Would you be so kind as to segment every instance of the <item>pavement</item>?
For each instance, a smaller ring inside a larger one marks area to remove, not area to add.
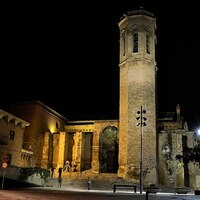
[[[119,190],[115,193],[113,193],[113,190],[88,190],[84,189],[68,188],[48,187],[34,187],[32,188],[28,188],[12,190],[0,190],[0,200],[45,200],[54,199],[53,197],[54,191],[71,192],[73,192],[80,193],[80,197],[82,193],[93,193],[99,196],[103,194],[104,200],[106,195],[109,197],[105,199],[114,199],[110,197],[115,196],[115,197],[119,196],[124,195],[124,199],[128,199],[128,194],[131,198],[129,199],[136,200],[140,200],[138,199],[145,200],[196,200],[200,200],[200,196],[198,195],[194,195],[194,192],[187,193],[186,195],[180,195],[172,193],[167,193],[159,192],[155,194],[149,194],[147,198],[145,191],[141,195],[139,192],[135,193],[128,191],[121,191]],[[40,191],[42,192],[40,193],[47,193],[45,197],[44,194],[40,197],[38,196],[41,194],[37,192]],[[67,199],[65,195],[65,198],[61,198],[63,199]],[[56,196],[55,199],[57,199]],[[49,192],[51,191],[52,193]]]

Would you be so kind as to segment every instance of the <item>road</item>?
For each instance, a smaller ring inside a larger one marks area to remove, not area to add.
[[[114,193],[111,191],[99,191],[89,190],[91,191],[83,190],[78,190],[70,191],[65,189],[57,188],[25,188],[27,189],[5,190],[0,190],[0,200],[147,200],[146,194],[145,193],[141,194],[137,193],[135,194],[131,192],[125,192],[121,191]],[[155,194],[149,194],[148,196],[148,200],[195,200],[200,199],[200,197],[196,195],[191,194],[187,195],[180,195],[170,194],[159,193]]]

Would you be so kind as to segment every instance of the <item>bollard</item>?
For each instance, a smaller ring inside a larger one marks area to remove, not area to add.
[[[146,200],[148,200],[148,195],[149,193],[147,188],[146,195]]]
[[[137,192],[136,185],[134,188],[134,193],[136,193]]]

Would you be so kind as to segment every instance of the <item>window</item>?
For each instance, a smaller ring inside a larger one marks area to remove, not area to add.
[[[7,145],[8,143],[8,136],[0,135],[0,145]]]
[[[122,35],[123,49],[123,56],[125,56],[126,40],[126,35],[125,30],[122,31]]]
[[[56,128],[59,129],[60,128],[60,124],[58,120],[56,123]]]
[[[9,154],[8,152],[7,157],[7,162],[9,166],[11,164],[12,154]]]
[[[10,133],[9,138],[10,140],[14,140],[15,134],[15,132],[11,130]]]
[[[133,35],[133,50],[134,54],[136,52],[138,52],[138,32],[134,32]]]
[[[149,54],[150,54],[150,37],[152,33],[151,27],[146,27],[146,53]]]
[[[150,53],[150,39],[149,32],[147,32],[146,35],[146,51],[149,55]]]

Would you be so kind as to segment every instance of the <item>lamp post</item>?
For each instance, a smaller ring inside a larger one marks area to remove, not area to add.
[[[135,118],[139,121],[137,124],[137,126],[140,126],[140,194],[142,193],[143,189],[143,155],[141,154],[143,154],[142,150],[143,152],[143,148],[142,146],[143,142],[141,141],[143,141],[142,137],[143,133],[143,126],[146,126],[146,123],[143,121],[145,121],[148,119],[142,115],[146,114],[146,110],[143,109],[141,105],[140,111],[137,111],[137,113],[139,116]]]
[[[199,128],[194,132],[196,132],[195,135],[195,140],[198,142],[200,139],[200,128]]]
[[[196,150],[197,149],[198,149],[200,138],[200,128],[199,128],[195,131],[194,135],[193,144],[193,151],[195,147]],[[194,175],[195,185],[195,189],[199,189],[197,187],[197,175],[196,177],[197,171],[196,173],[197,166],[196,162],[193,162],[194,164],[194,171],[195,177]],[[194,160],[196,161],[196,159]]]

